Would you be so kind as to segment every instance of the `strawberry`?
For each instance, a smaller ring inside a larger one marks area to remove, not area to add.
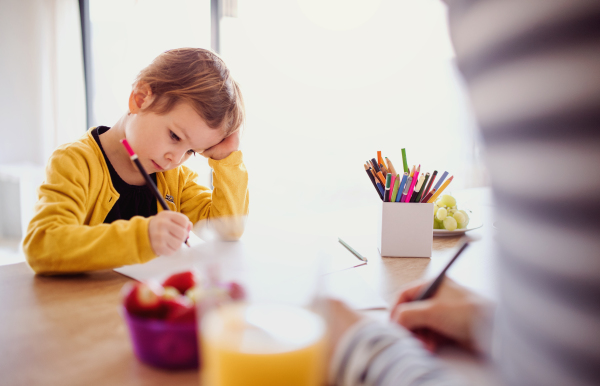
[[[163,289],[158,282],[151,281],[146,282],[132,283],[128,283],[123,287],[122,292],[124,299],[124,306],[129,313],[137,316],[150,318],[155,317],[160,317],[161,307],[161,298],[163,293]]]
[[[185,297],[181,296],[175,299],[163,299],[162,304],[163,309],[165,313],[165,317],[166,321],[170,322],[181,323],[191,323],[196,321],[196,311],[193,303]]]
[[[246,297],[246,292],[243,286],[240,284],[236,282],[230,282],[229,285],[229,296],[234,300],[244,300]]]
[[[240,284],[232,281],[233,282],[229,282],[221,284],[220,283],[220,287],[226,290],[227,293],[232,300],[244,300],[246,297],[246,295],[244,287]]]
[[[187,290],[195,286],[199,281],[199,279],[196,271],[191,270],[174,274],[170,276],[163,282],[163,286],[167,287],[168,286],[176,288],[180,293],[180,294],[184,294]]]

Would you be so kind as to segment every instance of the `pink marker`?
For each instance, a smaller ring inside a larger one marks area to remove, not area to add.
[[[411,197],[416,183],[417,181],[420,169],[420,164],[415,171],[410,187],[404,202],[410,202]]]

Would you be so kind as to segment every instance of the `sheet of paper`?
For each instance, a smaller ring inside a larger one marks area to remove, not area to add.
[[[211,258],[217,259],[231,257],[240,261],[240,265],[236,265],[234,269],[243,269],[242,264],[245,258],[257,258],[275,261],[282,261],[286,259],[292,263],[298,259],[306,258],[307,251],[318,248],[319,252],[316,258],[327,259],[327,263],[318,270],[324,277],[328,295],[342,300],[356,310],[385,308],[388,306],[365,281],[359,274],[353,271],[356,267],[364,264],[351,253],[335,240],[327,240],[318,246],[313,244],[287,245],[287,249],[283,249],[279,242],[273,242],[269,244],[246,242],[210,243],[190,239],[192,248],[183,248],[176,255],[169,257],[162,256],[154,259],[144,264],[130,265],[115,269],[119,273],[139,281],[151,279],[162,280],[171,274],[194,268],[202,268],[203,260]]]
[[[326,283],[326,292],[329,297],[335,298],[343,301],[351,307],[356,310],[383,309],[387,309],[388,305],[362,277],[359,272],[361,267],[349,269],[325,275]]]

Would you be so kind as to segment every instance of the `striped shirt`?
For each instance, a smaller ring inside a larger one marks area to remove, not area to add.
[[[458,65],[466,81],[485,145],[488,168],[497,207],[500,303],[498,308],[501,318],[495,327],[500,343],[499,365],[506,384],[514,385],[600,385],[600,176],[597,170],[600,166],[600,2],[592,0],[458,1],[450,0],[450,24]]]
[[[498,367],[506,385],[600,385],[600,9],[600,0],[448,0],[451,36],[454,43],[458,66],[466,81],[485,146],[487,164],[496,203],[496,218],[498,222],[498,268],[500,296],[495,334],[499,343]],[[344,338],[339,350],[351,353],[349,362],[333,361],[332,378],[340,385],[403,385],[454,384],[450,376],[442,374],[426,353],[408,343],[412,338],[390,326],[361,325]],[[393,341],[383,351],[366,344],[377,339],[375,331]],[[419,378],[401,376],[411,371],[432,375]],[[362,375],[385,370],[383,378]]]

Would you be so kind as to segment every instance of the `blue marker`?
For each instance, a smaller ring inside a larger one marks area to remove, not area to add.
[[[445,179],[447,177],[448,173],[446,170],[442,175],[441,177],[435,186],[433,191],[437,191],[437,190],[441,185]]]
[[[401,197],[404,190],[405,185],[408,177],[408,173],[404,173],[400,184],[399,187],[395,202],[400,202]]]

